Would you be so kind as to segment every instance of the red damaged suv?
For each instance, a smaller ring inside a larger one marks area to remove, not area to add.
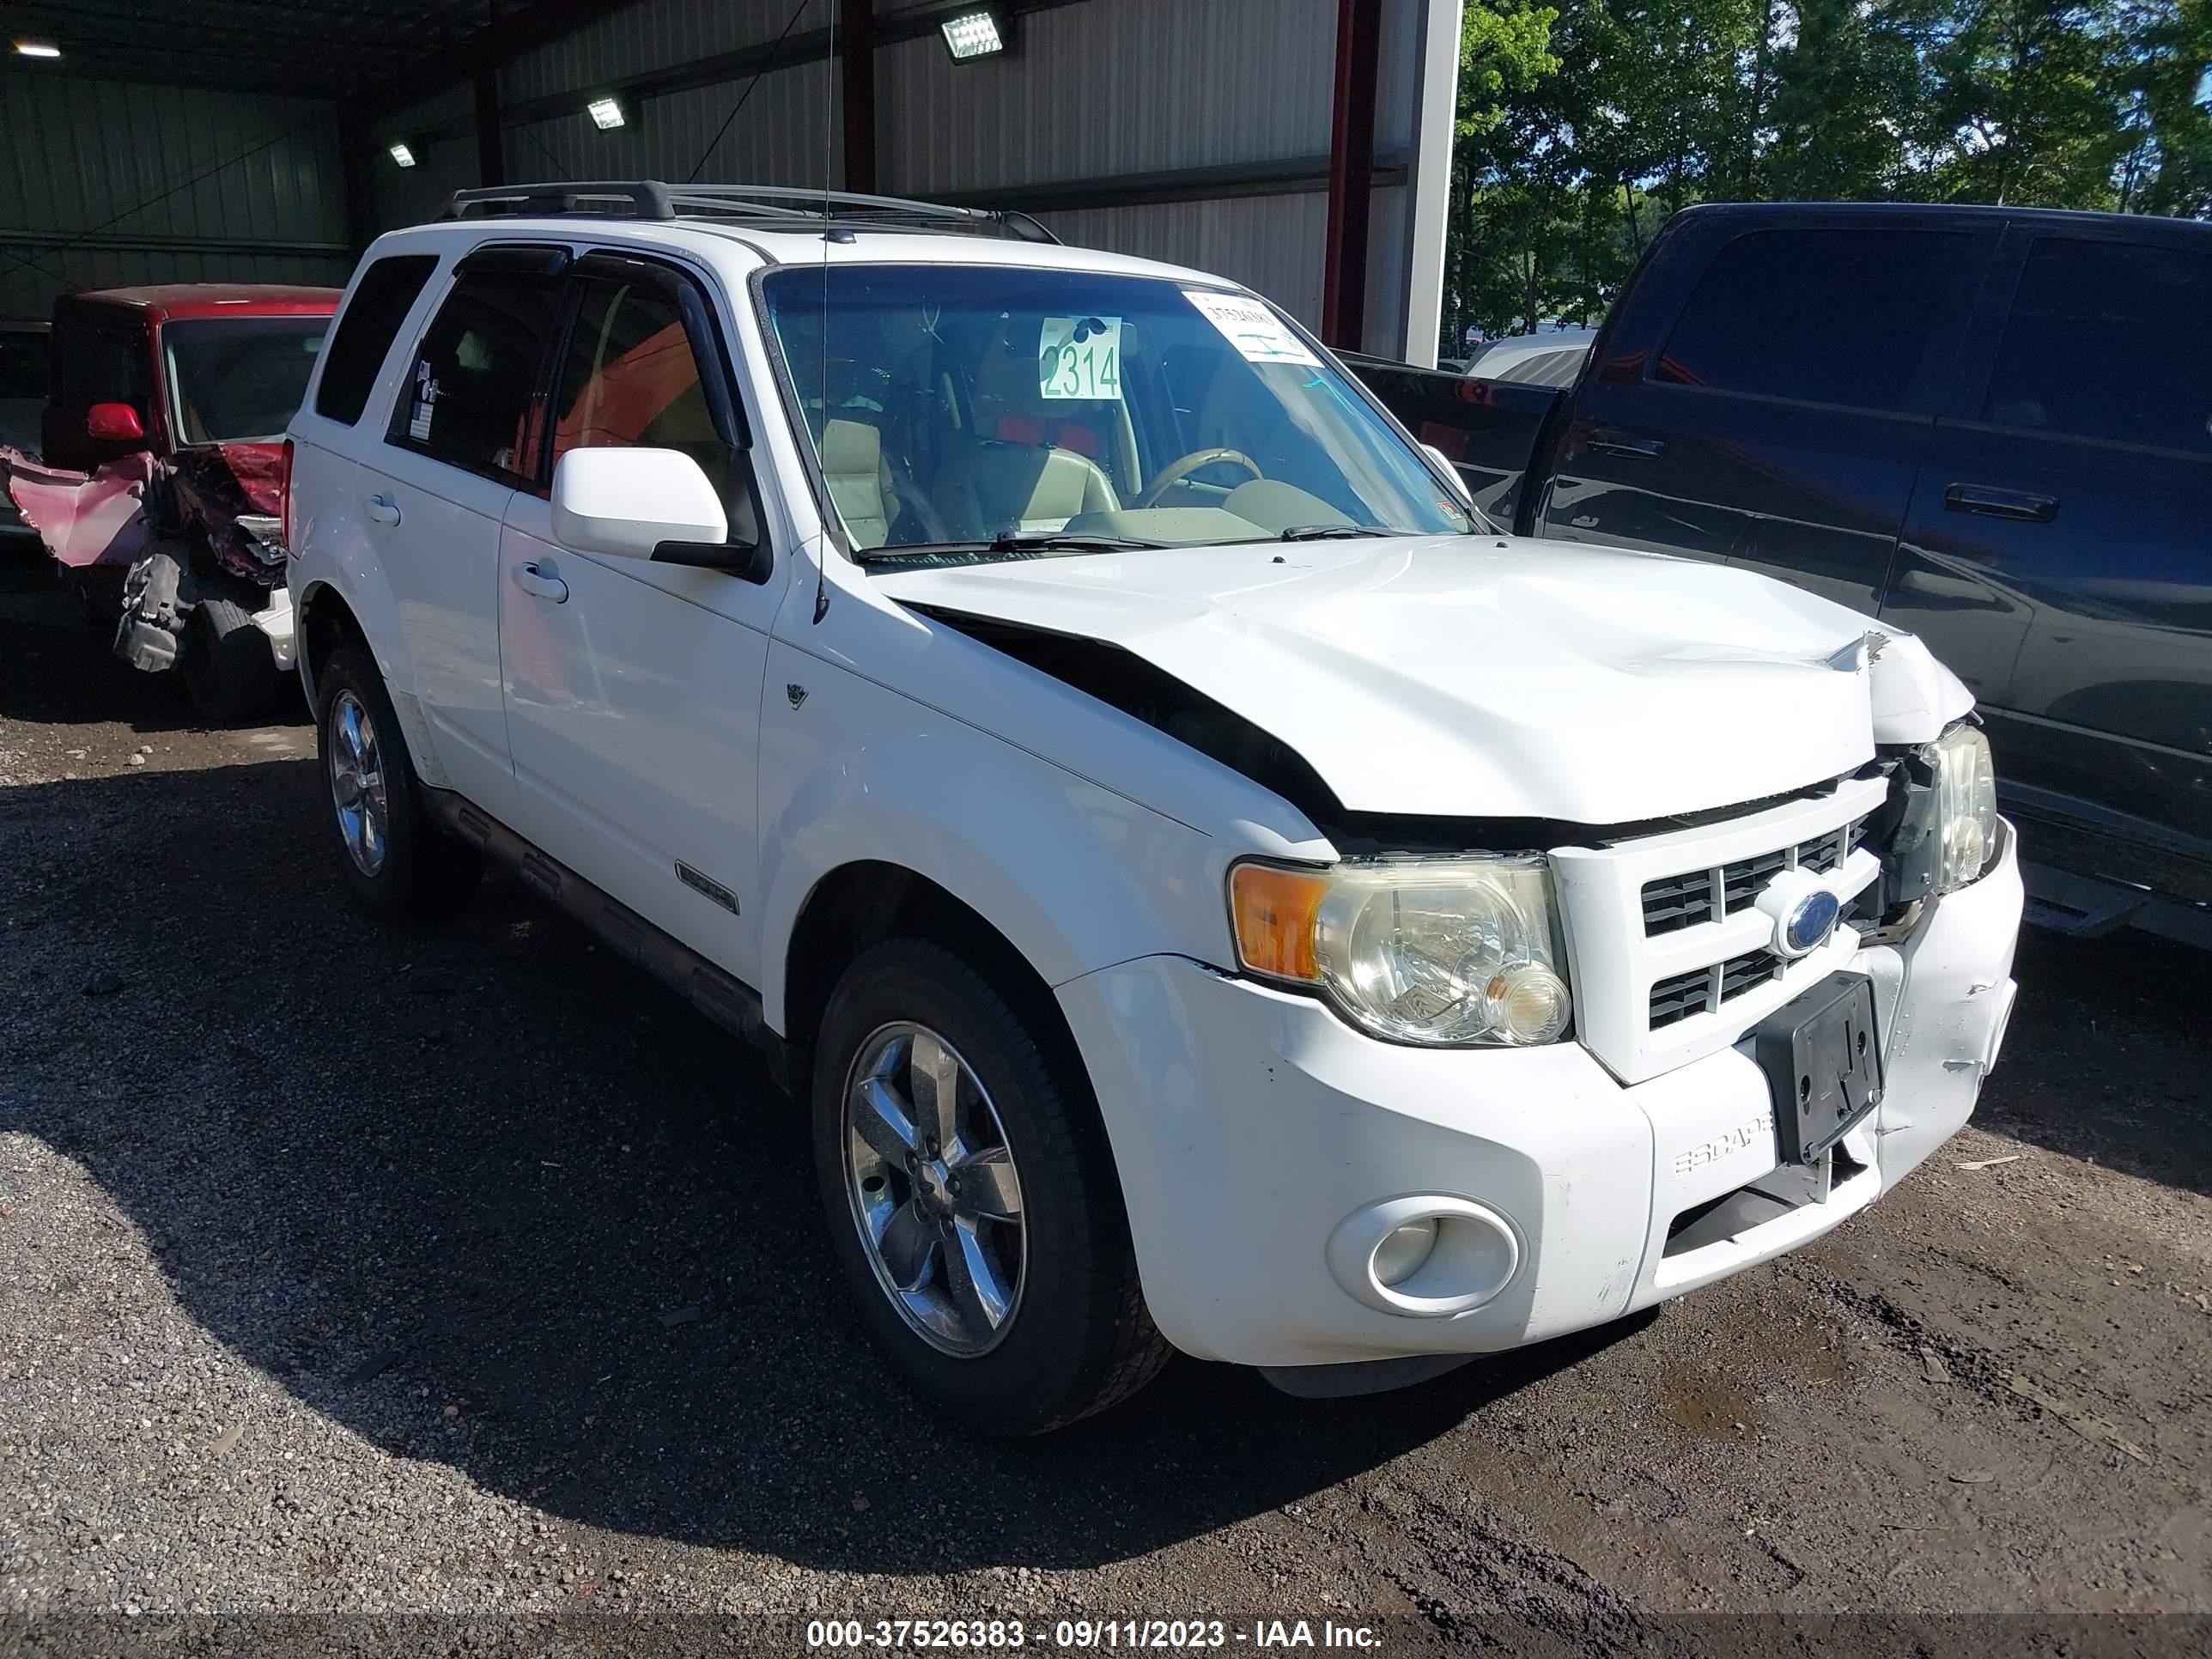
[[[76,294],[57,299],[52,313],[51,388],[40,426],[40,453],[0,448],[0,483],[95,616],[117,618],[116,651],[142,670],[180,669],[196,707],[210,720],[235,720],[264,712],[283,693],[295,658],[291,611],[284,583],[284,430],[302,395],[341,292],[336,289],[245,284],[186,284]]]

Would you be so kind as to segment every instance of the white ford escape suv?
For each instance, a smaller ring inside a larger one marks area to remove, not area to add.
[[[1617,1317],[1800,1245],[1873,1202],[1963,1124],[2003,1036],[2022,893],[1968,694],[1914,639],[1745,571],[1635,552],[1509,539],[1474,514],[1455,481],[1272,305],[1205,273],[1061,246],[1026,220],[868,198],[636,184],[463,192],[443,222],[380,238],[357,273],[291,437],[289,570],[341,867],[362,902],[396,916],[458,904],[486,860],[499,862],[766,1051],[810,1108],[833,1246],[892,1365],[941,1407],[1000,1432],[1049,1429],[1139,1387],[1169,1349],[1258,1367],[1293,1392],[1352,1393]]]

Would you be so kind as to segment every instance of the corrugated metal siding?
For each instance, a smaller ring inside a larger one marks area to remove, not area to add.
[[[375,225],[380,230],[420,222],[435,216],[453,191],[478,184],[477,149],[472,127],[474,109],[472,88],[465,84],[450,88],[413,106],[378,120],[374,126],[374,154],[369,158]],[[401,169],[390,160],[386,147],[396,140],[405,140],[417,161],[415,168]],[[462,127],[459,136],[434,138],[425,136],[429,129],[457,124]]]
[[[934,37],[894,44],[878,53],[879,150],[885,187],[917,194],[1324,155],[1329,148],[1335,0],[1096,0],[1021,17],[1018,50],[1003,59],[956,65]]]
[[[1310,327],[1317,322],[1321,310],[1322,250],[1327,222],[1327,194],[1316,192],[1042,214],[1037,217],[1069,244],[1102,248],[1185,265],[1230,278],[1270,297]]]
[[[679,183],[689,179],[745,89],[741,81],[669,94],[646,101],[629,127],[602,133],[582,112],[507,130],[506,155],[510,178],[656,178]],[[816,64],[763,75],[699,173],[699,182],[738,182],[819,187],[824,183],[824,65]],[[830,161],[827,179],[842,182],[842,122],[833,117],[827,125]]]
[[[0,74],[0,317],[44,317],[57,291],[168,281],[283,281],[342,283],[353,262],[346,246],[343,173],[333,108],[329,103],[32,75]]]
[[[700,4],[698,0],[641,0],[560,40],[519,58],[501,73],[501,96],[510,103],[571,92],[674,65],[688,64],[777,39],[791,19],[799,0],[745,0],[745,3]],[[832,0],[807,0],[792,30],[794,34],[828,26]]]
[[[921,197],[1327,155],[1330,139],[1337,0],[1089,0],[1020,16],[1018,49],[1003,60],[955,65],[934,34],[881,46],[878,59],[879,184],[885,191]],[[641,100],[625,130],[601,134],[582,112],[586,97],[617,82],[775,40],[798,0],[702,6],[694,0],[642,0],[503,70],[502,100],[568,100],[574,107],[504,132],[509,179],[687,177],[746,86],[744,78]],[[1304,188],[1288,193],[1041,215],[1068,241],[1155,257],[1218,272],[1270,295],[1310,325],[1318,319],[1327,219],[1325,193]],[[835,66],[817,61],[764,74],[701,174],[702,179],[813,185],[842,179],[842,124],[835,118]],[[462,87],[380,125],[380,132],[415,134],[418,167],[403,173],[380,155],[374,161],[379,222],[386,227],[429,217],[452,190],[477,183],[470,95]],[[1401,149],[1410,142],[1419,0],[1385,0],[1377,149]],[[1390,186],[1374,195],[1368,338],[1390,338],[1401,306],[1404,189]],[[830,0],[809,0],[791,31],[802,37],[829,22]],[[877,0],[879,15],[902,10],[911,0]],[[830,167],[823,167],[825,97],[830,112]],[[452,125],[459,136],[423,140],[421,132]]]

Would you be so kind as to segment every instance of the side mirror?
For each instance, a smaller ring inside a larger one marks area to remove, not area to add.
[[[554,474],[550,501],[551,529],[557,544],[578,551],[651,561],[663,543],[721,545],[728,535],[727,520],[719,495],[696,459],[678,450],[644,447],[573,448],[560,458]]]
[[[86,436],[94,441],[117,443],[145,441],[145,433],[138,412],[131,404],[118,401],[91,404],[87,415]]]

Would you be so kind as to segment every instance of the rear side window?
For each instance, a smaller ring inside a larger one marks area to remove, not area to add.
[[[374,381],[402,323],[438,264],[435,255],[392,256],[375,261],[363,274],[329,344],[314,407],[318,415],[350,425],[359,421]]]
[[[2034,243],[2017,289],[1985,402],[1983,418],[1996,425],[2198,452],[2212,451],[2212,256],[2161,246],[2052,237]]]
[[[1971,239],[1959,233],[1898,228],[1769,230],[1748,234],[1723,246],[1692,292],[1652,372],[1657,380],[1881,411],[1901,409],[1922,363],[1935,325],[1966,265]]]
[[[390,441],[471,471],[521,483],[534,480],[543,434],[539,374],[547,343],[556,328],[564,288],[558,279],[536,274],[489,270],[461,276],[433,319],[401,387],[388,434]]]

